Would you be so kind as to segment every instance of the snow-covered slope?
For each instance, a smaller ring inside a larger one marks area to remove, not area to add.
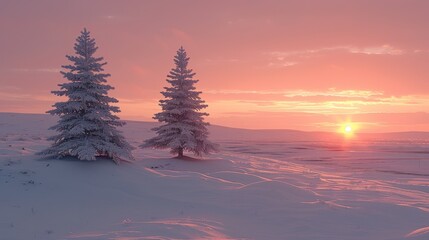
[[[39,160],[34,153],[49,146],[45,138],[53,133],[46,129],[57,121],[49,115],[0,113],[0,240],[29,239],[88,239],[273,239],[339,239],[343,240],[352,239],[429,239],[429,152],[426,140],[414,141],[353,141],[341,142],[337,136],[321,142],[320,137],[327,133],[306,133],[293,131],[245,130],[214,126],[210,129],[213,140],[221,144],[223,150],[218,154],[199,160],[192,159],[184,160],[172,159],[167,151],[145,150],[138,149],[133,152],[137,160],[131,164],[116,165],[111,161],[82,162],[71,159],[57,160]],[[130,143],[136,146],[153,134],[150,130],[156,123],[129,122],[123,130]]]

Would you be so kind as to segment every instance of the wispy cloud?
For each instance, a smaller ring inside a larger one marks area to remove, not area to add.
[[[54,101],[55,99],[55,97],[51,95],[47,94],[45,95],[25,94],[14,93],[6,92],[0,92],[0,100],[15,101]]]
[[[363,90],[338,90],[334,88],[330,88],[324,91],[312,91],[299,89],[297,90],[205,90],[204,93],[213,94],[243,94],[266,95],[280,95],[291,98],[296,97],[303,97],[326,96],[332,97],[353,98],[369,98],[377,96],[382,96],[383,92],[379,91]]]
[[[335,114],[351,114],[381,112],[398,112],[421,111],[418,109],[429,109],[429,96],[423,95],[385,96],[383,92],[364,90],[340,90],[330,89],[326,91],[309,91],[305,90],[283,91],[260,91],[238,90],[216,91],[215,94],[232,94],[237,96],[229,99],[223,97],[221,101],[214,101],[209,104],[220,112],[233,112],[268,111],[273,113],[278,112],[298,112],[307,113],[326,114],[330,115]],[[278,98],[279,94],[284,98]]]
[[[111,20],[116,18],[119,16],[111,15],[106,15],[101,17],[104,19]]]
[[[15,72],[31,72],[48,73],[58,73],[62,70],[59,68],[13,68],[9,70]]]
[[[283,91],[272,91],[260,90],[262,91],[256,90],[203,90],[204,93],[213,94],[252,94],[263,95],[282,94],[285,92]]]
[[[268,67],[290,67],[298,64],[298,62],[294,61],[287,61],[279,60],[275,62],[270,62],[268,63]]]
[[[361,54],[374,55],[401,55],[405,53],[405,51],[401,49],[395,48],[389,45],[382,45],[384,46],[372,47],[366,47],[362,48],[356,47],[350,47],[346,48],[348,52],[353,53]]]
[[[299,64],[311,57],[318,56],[331,53],[332,52],[342,52],[350,54],[377,55],[385,55],[396,56],[405,54],[409,53],[407,51],[402,49],[396,48],[388,44],[378,46],[374,46],[360,47],[349,45],[338,46],[317,48],[313,49],[308,49],[288,51],[279,51],[265,52],[264,54],[269,56],[269,61],[267,66],[272,67],[281,68],[294,66]]]
[[[204,60],[204,63],[206,64],[210,64],[227,63],[238,63],[240,62],[239,59],[235,58],[208,58]]]
[[[413,53],[419,53],[428,54],[429,52],[429,50],[415,49],[414,51],[413,49]]]
[[[402,49],[396,48],[388,44],[378,46],[374,46],[360,47],[348,45],[340,46],[326,47],[313,49],[309,49],[290,51],[274,51],[266,53],[272,56],[279,61],[283,61],[289,57],[297,57],[309,56],[315,54],[326,52],[337,51],[343,51],[354,54],[380,55],[401,55],[406,53],[406,51]]]
[[[363,90],[338,90],[334,88],[331,88],[325,91],[316,91],[300,90],[286,91],[283,96],[290,97],[303,97],[324,96],[336,97],[351,98],[368,98],[376,96],[382,96],[383,92],[379,91]]]

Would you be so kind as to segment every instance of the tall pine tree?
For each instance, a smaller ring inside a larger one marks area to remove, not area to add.
[[[204,101],[199,96],[201,92],[195,90],[194,84],[198,82],[198,80],[193,79],[194,74],[192,69],[187,69],[189,58],[184,48],[181,47],[174,58],[175,68],[172,69],[167,76],[167,82],[171,84],[171,87],[164,87],[165,91],[160,93],[166,98],[159,101],[162,108],[162,112],[155,114],[154,118],[164,124],[153,129],[158,135],[147,140],[140,147],[166,148],[170,148],[172,153],[182,157],[185,150],[193,153],[198,156],[216,151],[216,145],[207,140],[209,134],[206,127],[210,124],[204,121],[204,116],[208,116],[208,113],[199,111],[207,107]]]
[[[114,113],[120,112],[119,108],[109,104],[118,102],[116,99],[108,96],[108,91],[114,88],[108,85],[106,79],[110,74],[103,73],[103,67],[106,63],[102,57],[93,57],[97,49],[95,39],[90,37],[90,32],[84,29],[76,40],[74,47],[76,55],[72,56],[66,55],[67,59],[73,63],[62,67],[68,71],[62,71],[61,73],[68,81],[59,85],[61,90],[55,91],[51,91],[54,95],[67,97],[67,101],[63,102],[58,102],[53,105],[54,109],[46,112],[52,115],[58,115],[60,118],[57,124],[50,128],[60,133],[48,139],[54,141],[53,145],[39,154],[49,157],[54,157],[59,158],[69,156],[74,156],[81,160],[96,160],[96,157],[105,157],[113,159],[117,164],[125,158],[132,159],[131,151],[133,147],[129,145],[121,134],[116,128],[125,125]]]

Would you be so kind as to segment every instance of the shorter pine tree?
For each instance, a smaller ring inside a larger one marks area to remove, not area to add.
[[[53,105],[54,109],[46,112],[60,117],[57,124],[50,128],[60,133],[48,139],[54,141],[53,145],[39,154],[58,158],[69,156],[76,157],[81,160],[95,160],[99,156],[111,158],[118,164],[124,158],[133,159],[131,152],[133,147],[127,143],[125,139],[116,128],[125,125],[114,113],[120,112],[119,108],[109,104],[119,102],[114,98],[107,96],[108,91],[114,88],[106,84],[106,78],[111,75],[103,73],[106,62],[102,62],[103,58],[93,56],[97,49],[95,39],[90,37],[90,32],[84,29],[76,40],[74,48],[76,56],[66,56],[73,64],[62,66],[68,72],[60,72],[69,82],[59,84],[61,90],[51,92],[56,95],[67,97],[67,101],[63,102],[58,102]]]
[[[158,135],[147,140],[140,147],[145,148],[150,147],[159,149],[170,148],[172,154],[177,154],[179,158],[183,157],[184,151],[188,151],[193,153],[198,156],[216,151],[217,147],[207,139],[209,134],[206,127],[210,124],[204,121],[204,116],[208,116],[208,113],[199,111],[207,107],[204,101],[199,96],[201,92],[195,90],[194,84],[199,81],[192,78],[194,77],[193,69],[187,69],[189,58],[184,48],[181,47],[174,58],[175,68],[171,69],[166,81],[171,84],[171,87],[164,87],[165,91],[160,93],[166,98],[159,101],[163,112],[155,114],[154,118],[164,124],[153,129]]]

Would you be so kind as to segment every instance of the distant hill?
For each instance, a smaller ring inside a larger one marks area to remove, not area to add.
[[[326,132],[310,132],[282,129],[247,129],[233,128],[215,125],[209,127],[211,139],[219,141],[235,140],[248,141],[321,141],[341,139],[344,138],[341,134]],[[13,134],[17,129],[27,131],[33,135],[37,134],[46,135],[47,129],[56,123],[57,119],[56,117],[46,114],[5,113],[0,113],[0,133]],[[355,140],[362,140],[374,139],[378,140],[405,140],[409,141],[416,140],[429,139],[429,132],[394,132],[392,133],[357,133]],[[138,139],[144,139],[153,136],[152,128],[160,125],[155,122],[131,121],[126,121],[128,124],[121,129],[128,136]]]

